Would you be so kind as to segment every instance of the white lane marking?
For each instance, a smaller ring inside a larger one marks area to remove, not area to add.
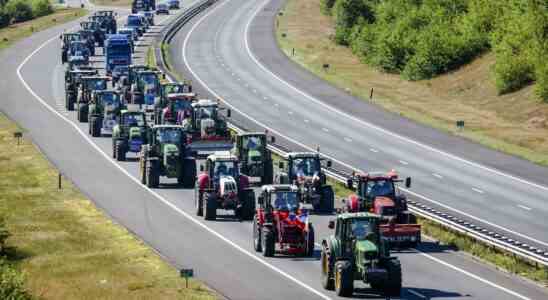
[[[418,297],[423,299],[427,299],[427,297],[418,292],[411,289],[407,289],[408,292]]]
[[[344,140],[348,142],[352,142],[352,139],[348,137],[344,137]]]
[[[443,176],[439,174],[435,173],[432,173],[433,176],[438,178],[441,179],[443,178]]]
[[[522,205],[516,205],[519,207],[526,210],[530,211],[531,209],[532,208]]]
[[[426,257],[447,267],[463,274],[474,279],[482,282],[488,285],[498,289],[506,293],[514,296],[521,299],[526,300],[531,300],[531,299],[516,292],[499,285],[467,271],[450,264],[424,252],[419,252],[422,256]]]
[[[544,190],[548,191],[548,187],[543,186],[484,166],[480,164],[472,162],[423,144],[421,143],[399,135],[369,123],[347,114],[316,99],[288,83],[262,65],[251,52],[248,40],[248,34],[251,23],[258,13],[269,2],[267,1],[253,14],[246,25],[245,32],[245,44],[246,50],[253,61],[262,69],[290,88],[296,91],[308,99],[333,111],[349,118],[368,127],[375,129],[387,134],[446,156],[451,158],[468,164],[523,183],[531,185]],[[497,228],[543,245],[548,247],[548,242],[541,241],[537,239],[501,226],[446,205],[422,195],[403,188],[403,191],[422,199],[439,205],[447,209],[457,212],[475,220]],[[363,171],[323,153],[322,155],[350,169],[362,172]],[[301,143],[283,136],[274,130],[269,130],[302,147],[313,149],[305,146]],[[261,126],[266,128],[266,126],[254,119],[248,116],[249,119]]]
[[[372,148],[368,149],[372,152],[376,153],[380,152],[376,149]]]
[[[317,99],[311,96],[305,92],[295,87],[278,76],[271,71],[262,64],[258,60],[253,54],[250,49],[248,41],[248,29],[251,23],[258,13],[268,2],[265,2],[260,8],[252,17],[248,22],[245,29],[245,44],[246,50],[251,58],[259,67],[282,83],[311,101],[345,117],[357,122],[365,126],[376,130],[404,141],[418,146],[428,150],[442,155],[461,162],[499,175],[505,177],[530,185],[543,190],[548,191],[548,187],[532,182],[526,180],[480,164],[443,151],[411,139],[400,135],[348,114]]]
[[[399,160],[400,163],[404,165],[408,165],[409,163],[405,161],[401,160]]]
[[[324,127],[321,129],[325,132],[329,132],[329,129],[328,129]]]
[[[472,190],[478,193],[483,194],[484,194],[484,191],[480,189],[476,188],[473,187]]]
[[[91,146],[123,173],[136,183],[140,185],[155,197],[169,207],[181,215],[228,244],[249,257],[300,286],[322,298],[323,299],[329,300],[332,299],[304,283],[287,273],[243,248],[206,225],[186,212],[182,210],[170,202],[154,191],[142,184],[141,184],[140,180],[134,177],[127,171],[114,161],[111,156],[102,151],[87,135],[84,131],[69,119],[60,113],[52,107],[43,99],[32,90],[21,74],[21,69],[35,54],[52,41],[58,38],[58,36],[54,36],[35,49],[31,54],[24,59],[17,69],[17,74],[20,80],[29,93],[37,99],[44,107],[74,128]]]

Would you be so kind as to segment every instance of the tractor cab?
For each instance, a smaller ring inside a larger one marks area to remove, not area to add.
[[[95,43],[96,41],[99,47],[103,47],[106,34],[105,30],[100,27],[100,24],[94,21],[84,21],[80,23],[80,25],[83,30],[89,31],[92,33]],[[89,17],[92,18],[94,17]]]
[[[113,157],[120,161],[126,160],[126,152],[139,153],[141,150],[141,146],[146,143],[146,133],[147,123],[145,114],[137,108],[139,106],[131,105],[126,105],[126,109],[121,110],[116,123],[112,131],[113,151]]]
[[[117,32],[117,25],[115,17],[118,15],[114,11],[108,10],[106,11],[98,11],[94,13],[93,17],[97,18],[97,20],[101,22],[102,27],[106,29],[107,33],[114,34]]]
[[[150,70],[142,71],[136,73],[135,80],[135,86],[132,90],[133,94],[133,103],[135,104],[154,105],[157,100],[160,96],[160,88],[161,72]]]
[[[83,70],[77,69],[75,70],[67,70],[65,73],[65,108],[70,111],[74,110],[74,105],[77,100],[77,94],[78,86],[80,85],[82,77],[95,76],[99,73],[96,69],[85,69]]]
[[[241,133],[236,136],[236,141],[234,151],[234,153],[240,161],[241,165],[241,172],[253,178],[260,178],[261,184],[272,184],[273,180],[273,170],[271,153],[267,148],[267,135],[263,132],[252,132],[250,133]],[[272,141],[274,141],[274,137],[272,137]]]
[[[209,186],[219,186],[221,183],[221,179],[230,177],[237,181],[240,176],[238,165],[238,159],[227,151],[218,151],[213,154],[208,156],[205,163],[205,170],[203,164],[201,167],[201,171],[204,172],[209,180]],[[245,182],[234,182],[238,185]],[[246,179],[245,186],[246,188],[248,184]],[[242,175],[242,180],[244,177]]]
[[[196,97],[195,93],[170,93],[167,97],[167,101],[165,107],[162,111],[161,119],[159,120],[161,124],[177,124],[181,125],[184,120],[185,119],[190,117],[192,110],[192,104]]]
[[[183,94],[192,93],[192,87],[189,83],[175,82],[166,82],[168,83],[163,83],[161,84],[160,93],[162,103],[165,103],[169,94]]]
[[[72,41],[69,45],[67,52],[67,60],[70,66],[69,68],[73,69],[75,66],[82,65],[89,65],[89,58],[90,54],[89,49],[87,45],[84,41]]]
[[[86,42],[86,44],[92,56],[95,55],[95,42],[96,42],[93,31],[89,30],[82,29],[78,31],[78,32],[81,37],[81,40]]]
[[[106,90],[108,86],[108,81],[110,81],[110,77],[102,76],[85,76],[81,78],[81,82],[79,86],[77,98],[76,102],[77,106],[77,117],[78,121],[83,122],[87,122],[89,114],[89,104],[91,101],[91,96],[93,91],[102,90]]]
[[[68,53],[70,44],[73,42],[77,41],[81,41],[82,39],[79,33],[63,33],[60,37],[62,44],[61,58],[63,63],[67,62],[68,58]]]
[[[193,134],[193,138],[203,140],[211,140],[228,139],[229,135],[226,121],[219,114],[219,102],[207,99],[202,99],[192,103],[192,111],[191,118],[185,120],[185,124]],[[228,110],[227,116],[230,117],[230,110]]]
[[[122,106],[122,98],[119,92],[112,90],[96,90],[92,92],[92,104],[89,109],[90,118],[96,118],[96,124],[90,124],[90,133],[94,136],[99,136],[105,134],[112,134],[113,129],[117,123],[117,118]]]

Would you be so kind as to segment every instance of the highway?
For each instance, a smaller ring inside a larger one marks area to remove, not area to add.
[[[228,218],[213,222],[206,222],[194,216],[193,191],[181,189],[171,183],[158,189],[151,190],[141,185],[137,179],[138,167],[134,161],[118,163],[111,159],[111,143],[109,138],[92,138],[87,135],[87,125],[76,122],[75,114],[66,112],[63,107],[63,68],[60,64],[60,48],[59,33],[77,24],[73,22],[38,33],[0,53],[0,67],[5,71],[0,80],[0,88],[4,91],[0,108],[21,125],[55,166],[110,216],[157,250],[165,259],[176,267],[193,267],[200,279],[229,299],[276,299],[295,296],[301,299],[325,299],[336,298],[334,293],[322,290],[320,284],[318,255],[311,259],[280,257],[264,259],[253,251],[251,237],[252,227],[250,222],[238,222]],[[473,299],[547,299],[548,293],[542,288],[479,263],[467,256],[426,242],[419,250],[397,253],[402,262],[404,275],[404,290],[402,296],[406,299],[450,299],[458,297]],[[228,1],[219,3],[219,9],[212,8],[183,29],[174,42],[184,42],[188,33],[193,32],[190,50],[198,47],[206,57],[217,39],[211,39],[209,31],[216,34],[229,26],[230,21],[236,22],[251,18],[260,2]],[[222,97],[236,100],[235,95],[228,92],[241,93],[239,99],[254,99],[252,90],[245,94],[237,81],[219,68],[207,71],[222,77],[205,81],[213,91],[221,90],[223,86],[230,85],[231,89],[224,87]],[[329,234],[327,227],[328,216],[315,216],[316,241]],[[273,105],[264,103],[245,108],[248,113],[260,113]],[[217,57],[213,55],[208,59],[202,57],[194,62],[194,67],[206,66]],[[200,19],[211,12],[228,14],[224,17]],[[211,20],[211,27],[198,35],[194,32]],[[358,289],[357,297],[370,297],[368,289]],[[142,60],[146,47],[138,47],[138,55]],[[232,34],[232,44],[237,45],[238,35]],[[94,59],[98,66],[102,65],[100,56]],[[197,87],[201,94],[207,95],[207,91]],[[259,72],[249,78],[263,76]],[[273,110],[281,118],[283,113]]]

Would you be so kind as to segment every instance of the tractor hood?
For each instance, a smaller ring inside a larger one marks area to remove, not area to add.
[[[362,253],[375,253],[375,255],[378,251],[378,247],[375,244],[368,240],[358,240],[360,241],[356,241],[356,250]]]
[[[162,152],[164,155],[165,156],[178,156],[179,154],[179,149],[177,145],[173,144],[163,144],[162,147]]]

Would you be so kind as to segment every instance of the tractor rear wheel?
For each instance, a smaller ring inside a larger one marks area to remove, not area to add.
[[[193,158],[185,158],[183,161],[183,168],[179,183],[183,185],[183,187],[189,189],[194,187],[196,179],[196,160]]]
[[[387,260],[386,265],[388,273],[388,277],[387,281],[383,285],[383,293],[388,296],[400,296],[402,287],[402,276],[401,265],[399,260]]]
[[[147,187],[152,188],[157,188],[159,185],[159,174],[157,165],[157,161],[151,161],[153,160],[146,162],[146,169],[145,167],[146,177],[146,183]]]
[[[199,216],[203,216],[203,192],[201,191],[196,191],[195,194],[196,200],[195,198],[196,211],[196,215]]]
[[[306,246],[306,250],[305,255],[308,257],[312,257],[314,256],[315,242],[315,236],[314,229],[312,224],[308,224],[308,228]]]
[[[101,135],[102,120],[98,117],[92,116],[89,123],[90,130],[91,132],[90,133],[92,137],[100,137]]]
[[[262,231],[261,226],[257,223],[259,223],[258,217],[257,215],[254,219],[253,224],[253,231],[254,247],[255,251],[260,252],[262,252],[262,240],[261,235],[262,237]]]
[[[242,220],[253,220],[254,215],[255,211],[255,194],[253,190],[251,189],[247,189],[242,191],[242,201],[243,201],[241,209],[241,214],[240,216]]]
[[[266,160],[264,163],[264,173],[261,182],[262,185],[272,184],[274,175],[273,174],[273,162],[270,158],[270,160]]]
[[[79,122],[83,122],[84,123],[88,122],[88,108],[87,104],[78,104],[78,108],[77,117]]]
[[[328,252],[326,245],[322,245],[321,258],[321,264],[322,270],[321,277],[322,285],[325,289],[329,290],[333,290],[334,288],[334,277],[333,279],[334,273],[334,265],[333,260],[331,256]]]
[[[126,159],[126,153],[125,144],[123,141],[119,140],[117,140],[116,142],[115,140],[115,145],[114,152],[115,152],[114,156],[116,157],[117,161],[125,161]]]
[[[216,220],[217,201],[216,197],[214,193],[207,193],[204,197],[204,204],[205,208],[204,217],[205,220]]]
[[[74,96],[74,92],[70,91],[67,91],[65,94],[65,108],[69,111],[73,111],[74,109],[74,103],[75,101]]]
[[[326,186],[322,186],[321,190],[320,211],[323,213],[332,213],[334,209],[334,203],[335,201],[334,192],[331,186],[329,185],[324,185]]]
[[[348,261],[340,261],[335,264],[335,290],[337,295],[343,297],[348,297],[352,295],[354,287],[353,282],[354,284],[353,272],[351,263]]]
[[[261,236],[262,240],[262,248],[263,256],[266,257],[273,257],[275,253],[275,237],[274,232],[272,229],[268,228],[264,228],[263,227]]]

